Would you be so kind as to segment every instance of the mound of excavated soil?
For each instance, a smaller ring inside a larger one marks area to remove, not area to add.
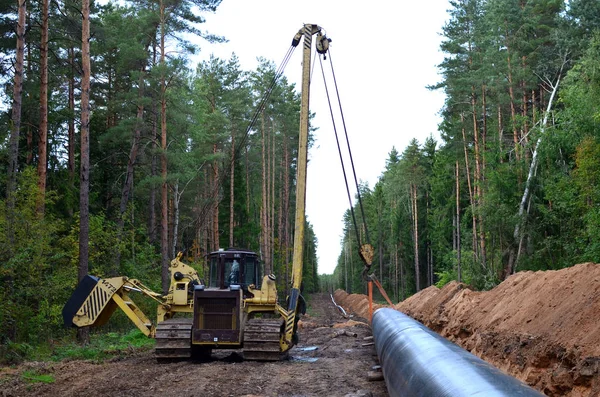
[[[511,276],[492,290],[484,292],[472,291],[462,284],[452,282],[440,289],[433,286],[423,290],[395,306],[399,310],[411,316],[452,341],[550,396],[600,396],[600,264],[587,263],[556,271],[521,272]],[[365,295],[349,295],[339,289],[335,294],[336,302],[363,317],[368,317],[368,301]]]

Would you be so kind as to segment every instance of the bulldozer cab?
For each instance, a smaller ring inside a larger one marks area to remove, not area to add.
[[[257,254],[253,252],[239,249],[229,249],[211,252],[209,256],[210,270],[208,288],[226,289],[233,285],[240,285],[244,291],[248,291],[248,285],[254,285],[260,289],[260,282],[262,278],[260,264]]]

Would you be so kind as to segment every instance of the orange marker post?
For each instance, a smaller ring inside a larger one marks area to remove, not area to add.
[[[369,323],[372,323],[373,309],[373,284],[371,280],[369,280],[368,283],[368,290],[369,310]]]

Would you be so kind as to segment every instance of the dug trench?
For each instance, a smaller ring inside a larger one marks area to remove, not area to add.
[[[369,340],[372,333],[364,318],[346,317],[336,308],[328,294],[313,294],[308,299],[308,310],[299,323],[300,343],[291,350],[290,359],[278,362],[262,362],[242,361],[241,352],[222,350],[213,352],[211,360],[206,362],[180,361],[157,364],[152,351],[125,351],[117,357],[108,361],[98,362],[80,360],[56,362],[28,362],[13,368],[0,368],[0,396],[145,396],[314,396],[383,397],[388,395],[384,381],[369,380],[368,374],[377,363],[375,348]],[[26,376],[30,373],[45,375],[52,379],[51,383],[34,382]]]
[[[476,292],[457,282],[452,282],[439,289],[434,286],[425,289],[398,304],[394,308],[414,318],[446,338],[549,396],[588,397],[600,396],[600,264],[586,263],[556,271],[521,272],[511,276],[491,291]],[[368,299],[365,295],[351,294],[338,290],[334,295],[335,301],[357,316],[368,317]]]

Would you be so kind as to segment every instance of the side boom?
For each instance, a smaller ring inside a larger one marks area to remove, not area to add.
[[[313,24],[305,24],[294,38],[293,45],[300,43],[300,37],[303,37],[303,59],[300,124],[297,171],[296,188],[295,226],[294,235],[292,277],[292,286],[288,299],[288,306],[285,321],[285,328],[283,344],[288,350],[294,343],[294,337],[297,327],[299,306],[303,307],[303,303],[298,305],[302,299],[301,294],[303,259],[303,252],[305,228],[305,209],[308,154],[309,112],[310,84],[311,49],[314,34],[316,35],[317,51],[323,55],[327,50],[329,45],[329,39],[324,35],[320,26]]]
[[[77,288],[63,309],[63,319],[66,326],[82,327],[89,326],[100,326],[106,323],[117,308],[121,309],[138,328],[148,337],[155,337],[155,327],[148,318],[129,297],[128,293],[133,290],[144,294],[162,303],[159,295],[149,290],[136,280],[131,280],[126,277],[118,277],[103,279],[88,275],[82,279]]]

